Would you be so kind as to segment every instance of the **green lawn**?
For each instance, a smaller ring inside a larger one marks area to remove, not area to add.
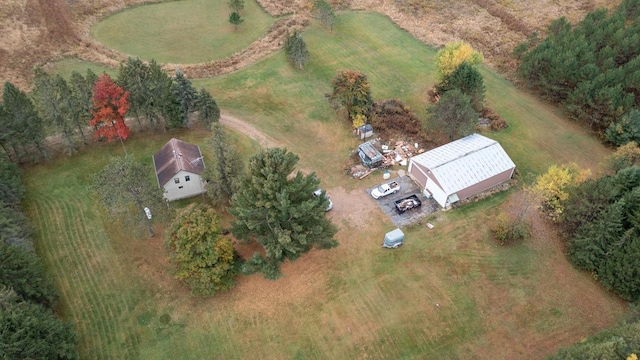
[[[104,66],[95,64],[91,62],[86,61],[73,58],[60,60],[55,62],[53,66],[52,72],[58,74],[62,76],[66,79],[70,78],[72,72],[75,71],[85,76],[86,76],[87,69],[90,69],[98,76],[105,72],[115,79],[117,75],[117,70]]]
[[[162,239],[130,239],[125,230],[105,219],[90,192],[91,176],[107,162],[109,155],[122,154],[120,143],[97,145],[81,153],[29,168],[23,176],[29,193],[24,206],[36,225],[37,249],[54,275],[63,295],[62,308],[80,332],[82,358],[199,359],[390,359],[541,358],[561,345],[566,346],[609,325],[625,312],[625,305],[599,288],[589,275],[572,269],[556,246],[542,234],[523,244],[508,248],[496,247],[489,237],[487,226],[514,192],[503,193],[465,207],[427,219],[437,226],[428,231],[423,223],[405,229],[406,245],[392,252],[380,249],[383,234],[393,227],[372,201],[337,203],[331,217],[343,209],[344,218],[337,218],[339,247],[328,251],[314,251],[283,267],[284,277],[271,283],[258,275],[240,278],[236,289],[207,300],[195,298],[167,276]],[[312,57],[304,71],[293,70],[280,52],[247,69],[218,78],[197,81],[194,85],[208,87],[223,109],[251,123],[301,156],[301,166],[319,173],[324,188],[358,191],[378,180],[371,176],[361,183],[347,178],[342,167],[357,141],[351,137],[347,123],[329,107],[324,96],[337,69],[356,69],[368,74],[375,100],[399,98],[423,117],[426,90],[433,84],[435,71],[432,62],[435,52],[412,38],[381,15],[349,12],[340,15],[333,34],[314,24],[303,34]],[[489,136],[499,139],[526,177],[540,172],[552,163],[572,161],[595,168],[608,150],[561,118],[554,110],[484,69],[488,104],[508,120],[510,129]],[[127,141],[128,151],[145,160],[172,136],[202,145],[207,133],[184,131],[159,134],[139,133]],[[257,150],[255,144],[233,133],[245,156]],[[348,207],[365,208],[366,219],[351,219]],[[584,316],[597,310],[597,317]]]
[[[135,7],[116,14],[105,19],[94,26],[91,33],[94,38],[103,44],[127,54],[147,60],[154,59],[161,63],[176,63],[180,64],[205,62],[224,58],[243,49],[262,36],[275,20],[262,10],[254,0],[247,0],[241,14],[244,21],[236,30],[228,21],[230,11],[226,1],[194,0],[183,0]]]

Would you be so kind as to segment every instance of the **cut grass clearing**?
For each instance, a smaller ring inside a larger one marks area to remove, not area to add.
[[[275,20],[262,10],[254,0],[245,1],[245,7],[240,13],[245,22],[236,29],[228,22],[230,12],[227,1],[193,0],[185,0],[138,6],[113,15],[101,21],[92,28],[91,34],[98,41],[123,53],[149,60],[154,59],[161,63],[173,63],[184,64],[205,62],[224,58],[243,49],[262,36]]]
[[[63,306],[80,331],[83,358],[201,359],[206,358],[314,359],[421,358],[456,359],[471,355],[483,359],[539,358],[613,323],[625,311],[625,304],[605,293],[587,274],[573,270],[550,235],[536,232],[534,239],[510,248],[497,247],[489,238],[488,225],[515,192],[504,193],[428,219],[436,226],[430,231],[421,224],[406,228],[406,244],[398,250],[381,250],[382,235],[393,227],[363,190],[365,183],[348,179],[342,172],[343,162],[359,141],[350,136],[349,125],[329,107],[324,96],[337,69],[356,69],[368,74],[375,99],[399,98],[424,117],[425,93],[434,82],[433,52],[378,14],[344,13],[332,34],[313,24],[303,35],[312,55],[305,71],[294,71],[279,53],[245,70],[214,79],[196,81],[196,87],[207,86],[223,109],[254,125],[301,156],[301,167],[317,171],[325,188],[348,194],[344,203],[335,198],[332,216],[340,228],[337,237],[340,247],[327,251],[314,251],[283,267],[284,277],[273,283],[257,275],[240,277],[237,288],[209,299],[194,298],[167,275],[162,239],[132,240],[116,225],[104,221],[90,194],[91,174],[101,168],[110,153],[120,154],[120,144],[101,144],[69,158],[63,158],[28,169],[24,179],[28,189],[27,210],[37,227],[38,250],[54,273],[63,295]],[[607,150],[594,139],[578,131],[549,108],[489,72],[484,72],[489,106],[498,111],[511,125],[507,131],[488,135],[499,139],[524,174],[536,174],[561,158],[594,168]],[[174,134],[143,134],[133,135],[127,149],[146,160]],[[178,132],[180,139],[202,144],[203,132]],[[255,150],[253,143],[244,143],[244,155]],[[65,212],[44,206],[55,201]]]
[[[305,163],[305,167],[318,169],[322,177],[343,186],[348,186],[343,176],[334,176],[341,173],[343,164],[335,159],[335,153],[344,159],[358,142],[344,138],[344,133],[350,130],[343,111],[337,112],[330,107],[324,95],[330,91],[330,81],[339,70],[351,69],[364,72],[370,81],[374,101],[399,98],[421,118],[426,118],[427,91],[435,82],[434,50],[423,45],[402,31],[380,14],[346,13],[340,16],[334,32],[330,33],[318,26],[311,26],[302,34],[310,53],[310,60],[303,71],[298,71],[287,65],[281,52],[243,71],[212,79],[194,81],[194,85],[206,87],[218,101],[221,107],[252,123],[275,139],[287,143],[289,148],[305,159],[313,159],[313,164]],[[506,131],[486,134],[499,141],[515,162],[520,173],[527,179],[546,170],[549,165],[556,163],[575,162],[581,166],[598,170],[598,162],[611,152],[578,126],[563,119],[557,109],[520,90],[496,74],[483,68],[482,72],[487,90],[486,105],[500,113],[508,121],[509,127]],[[376,24],[375,32],[370,26],[371,22]]]
[[[117,70],[90,62],[78,59],[72,58],[68,58],[57,61],[53,64],[52,73],[59,74],[65,79],[69,79],[73,71],[77,72],[84,76],[86,76],[87,69],[90,69],[98,76],[105,72],[115,79],[117,75]]]

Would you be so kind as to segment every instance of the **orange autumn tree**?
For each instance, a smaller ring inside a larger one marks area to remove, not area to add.
[[[117,139],[126,140],[130,134],[130,130],[125,123],[124,116],[130,105],[128,101],[129,92],[116,84],[108,74],[103,74],[98,79],[94,85],[93,108],[92,113],[94,118],[90,121],[90,125],[95,127],[94,140],[103,137],[109,142]]]

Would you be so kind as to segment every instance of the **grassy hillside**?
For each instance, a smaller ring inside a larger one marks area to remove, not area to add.
[[[235,30],[228,20],[230,11],[226,1],[187,0],[135,7],[121,12],[105,19],[94,26],[91,33],[94,38],[105,45],[127,54],[148,60],[154,59],[161,63],[197,63],[221,59],[243,49],[263,35],[269,26],[273,23],[273,19],[260,8],[254,0],[245,1],[245,9],[240,13],[245,22]]]
[[[413,109],[420,118],[426,118],[426,92],[435,83],[434,50],[424,46],[398,28],[381,15],[364,13],[347,13],[340,16],[334,34],[314,25],[303,34],[310,53],[310,60],[303,72],[282,64],[286,57],[281,53],[241,72],[217,78],[193,82],[199,86],[205,86],[223,107],[253,122],[276,139],[280,139],[305,159],[313,159],[313,164],[306,164],[321,171],[323,176],[330,177],[339,172],[342,165],[331,154],[348,152],[354,142],[342,143],[335,136],[348,131],[347,122],[342,120],[343,112],[337,122],[342,127],[338,130],[334,121],[337,116],[323,95],[330,92],[330,82],[338,70],[350,69],[365,72],[370,83],[374,100],[398,98]],[[506,131],[488,135],[500,141],[523,174],[540,173],[553,163],[575,162],[584,167],[597,168],[598,161],[610,152],[577,126],[565,120],[558,110],[521,91],[492,71],[482,69],[487,91],[487,106],[499,112],[507,121],[510,126]],[[308,146],[310,138],[317,146]],[[535,154],[530,153],[532,148],[537,149]],[[376,24],[375,31],[371,26],[371,22]]]
[[[240,278],[237,288],[209,299],[192,298],[186,289],[167,275],[167,259],[159,226],[156,239],[130,239],[126,230],[104,218],[90,192],[91,174],[99,170],[111,155],[122,154],[120,144],[99,144],[84,152],[30,168],[24,176],[28,191],[26,208],[37,228],[38,250],[55,276],[63,295],[63,310],[79,329],[83,358],[198,359],[278,359],[461,358],[471,354],[477,359],[511,358],[537,359],[612,324],[625,310],[625,304],[603,292],[588,274],[578,272],[565,260],[555,239],[544,227],[534,227],[534,239],[510,248],[496,247],[489,237],[487,226],[505,204],[517,203],[513,191],[428,219],[437,227],[428,231],[423,223],[406,229],[406,245],[395,251],[380,250],[383,234],[394,227],[362,189],[380,180],[372,176],[361,182],[346,178],[341,167],[357,141],[351,137],[347,123],[328,106],[323,94],[329,91],[329,82],[339,68],[361,70],[369,76],[375,100],[398,97],[423,117],[425,91],[434,83],[433,52],[378,14],[344,13],[332,34],[313,24],[303,35],[312,57],[305,71],[295,71],[279,53],[245,70],[215,79],[199,80],[195,84],[209,89],[223,109],[250,123],[301,156],[302,167],[318,172],[336,205],[328,215],[341,228],[337,235],[340,246],[329,251],[314,251],[283,267],[284,277],[272,283],[258,275]],[[565,121],[550,108],[518,90],[494,74],[484,70],[489,105],[505,117],[511,126],[506,132],[488,135],[499,139],[524,174],[535,174],[555,162],[574,161],[593,168],[608,151]],[[145,160],[172,136],[201,144],[207,133],[185,131],[159,134],[139,133],[128,139],[128,151]],[[246,155],[255,150],[255,144],[236,136]]]

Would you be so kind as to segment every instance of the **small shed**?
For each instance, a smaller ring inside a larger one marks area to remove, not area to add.
[[[426,195],[431,196],[444,208],[448,208],[452,204],[483,192],[511,179],[516,166],[498,142],[478,134],[473,134],[410,158],[408,171],[410,175]]]
[[[178,139],[173,138],[157,152],[153,156],[154,167],[159,187],[165,189],[165,198],[170,201],[186,198],[201,194],[205,192],[204,184],[201,176],[205,168],[203,157],[201,153],[200,148],[196,145],[185,142]]]
[[[374,132],[371,124],[366,124],[357,128],[357,135],[361,138],[359,139],[364,139],[373,136]]]
[[[366,142],[358,146],[358,154],[361,159],[363,165],[369,168],[377,167],[382,164],[383,160],[383,156],[375,147],[371,142]]]
[[[404,234],[401,229],[397,228],[396,229],[386,233],[384,238],[383,247],[388,248],[396,248],[402,245],[403,244]]]

